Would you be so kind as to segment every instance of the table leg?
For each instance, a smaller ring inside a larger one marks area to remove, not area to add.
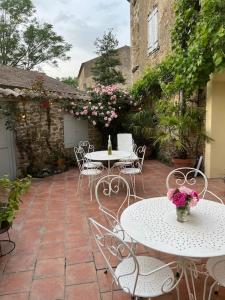
[[[198,277],[195,276],[197,276],[195,270],[196,270],[194,262],[191,262],[184,258],[181,258],[181,265],[183,269],[184,275],[184,277],[188,293],[188,296],[189,300],[197,300],[195,287],[194,280],[194,279]],[[191,289],[188,276],[188,270],[190,273],[191,280],[192,290]]]

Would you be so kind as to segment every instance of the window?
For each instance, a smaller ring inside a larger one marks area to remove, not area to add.
[[[157,7],[153,9],[153,11],[149,14],[148,21],[148,52],[150,53],[157,49],[158,49],[159,45],[158,36],[158,9]]]

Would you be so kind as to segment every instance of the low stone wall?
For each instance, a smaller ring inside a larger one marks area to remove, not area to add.
[[[37,174],[46,169],[46,173],[54,167],[57,169],[57,164],[60,159],[65,159],[68,164],[75,164],[73,148],[64,149],[64,113],[61,107],[60,101],[42,102],[27,99],[27,101],[21,101],[14,103],[18,108],[17,119],[14,126],[15,130],[16,148],[17,167],[19,175],[24,175],[28,173],[33,174]],[[94,144],[96,149],[101,149],[101,135],[96,128],[89,124],[89,128],[88,133],[90,142]]]

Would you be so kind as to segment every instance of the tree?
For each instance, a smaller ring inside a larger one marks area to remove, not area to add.
[[[124,83],[125,80],[122,74],[118,69],[121,64],[118,58],[117,45],[118,47],[118,41],[110,28],[109,32],[104,34],[102,38],[103,39],[97,38],[95,42],[96,50],[96,54],[99,56],[96,60],[95,67],[92,68],[92,72],[94,76],[94,80],[98,83],[105,85],[105,86],[117,83]]]
[[[64,77],[58,80],[60,80],[60,81],[73,87],[78,87],[78,81],[77,77],[67,76],[69,77]]]
[[[21,67],[29,70],[33,68],[37,65],[43,62],[48,62],[57,66],[57,59],[68,60],[69,58],[65,53],[71,49],[71,45],[65,42],[63,38],[55,33],[51,24],[46,23],[40,24],[35,17],[35,10],[31,0],[0,0],[0,64]]]

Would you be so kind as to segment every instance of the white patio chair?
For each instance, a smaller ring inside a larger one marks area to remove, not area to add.
[[[144,193],[145,191],[143,176],[142,169],[143,171],[144,158],[145,156],[146,146],[141,146],[137,148],[136,154],[138,158],[138,161],[135,161],[133,165],[131,167],[127,166],[124,166],[120,171],[120,175],[123,176],[125,175],[130,176],[131,183],[133,191],[133,194],[136,195],[136,181],[135,176],[139,175],[140,173],[142,180],[142,185]]]
[[[132,203],[138,200],[142,200],[144,199],[130,194],[130,188],[128,182],[122,177],[118,175],[108,175],[101,178],[98,182],[95,189],[95,196],[99,206],[99,209],[103,215],[106,221],[108,227],[119,237],[127,243],[131,243],[131,247],[135,246],[136,242],[124,231],[120,224],[120,218],[122,211]],[[117,208],[113,210],[108,208],[107,205],[112,204],[112,203],[116,205],[116,200],[121,200],[121,194],[122,196],[122,200],[121,204]],[[124,186],[122,190],[120,190],[120,186]]]
[[[133,145],[133,149],[129,157],[124,159],[120,159],[119,161],[114,163],[112,169],[116,168],[120,171],[121,168],[125,166],[130,166],[134,164],[134,163],[138,158],[137,153],[136,155],[137,147],[137,146],[134,142]]]
[[[121,151],[133,152],[133,146],[134,142],[133,141],[132,134],[128,133],[120,133],[118,134],[117,135],[117,148],[120,152]]]
[[[84,151],[82,147],[74,147],[74,151],[76,159],[80,174],[79,175],[77,190],[77,195],[80,189],[80,183],[84,176],[87,176],[89,181],[90,194],[90,198],[92,202],[92,195],[93,181],[99,178],[104,168],[99,167],[98,169],[96,166],[89,167],[91,163],[85,159],[84,155]]]
[[[89,220],[89,224],[96,243],[101,253],[112,276],[111,296],[113,300],[113,290],[114,284],[126,293],[132,295],[136,300],[138,297],[149,298],[156,297],[170,292],[175,288],[177,288],[177,298],[179,299],[178,285],[181,279],[181,276],[177,281],[174,275],[173,269],[177,268],[177,262],[175,261],[168,263],[167,264],[160,260],[149,256],[136,256],[128,245],[114,233],[91,218]],[[118,262],[117,266],[114,270],[110,262],[112,255]]]
[[[83,158],[84,156],[84,159],[86,154],[94,151],[94,145],[92,145],[88,142],[90,141],[80,141],[78,147],[83,149]],[[103,167],[103,166],[102,162],[96,161],[92,162],[94,161],[87,161],[85,166],[85,168],[97,168],[95,167],[99,168]]]
[[[201,198],[205,198],[205,194],[208,189],[208,180],[204,173],[201,171],[197,169],[189,167],[182,167],[173,170],[169,173],[166,179],[166,185],[167,189],[172,188],[178,188],[182,186],[185,186],[191,189],[192,189],[196,190]],[[197,182],[197,178],[200,179],[199,182]]]

